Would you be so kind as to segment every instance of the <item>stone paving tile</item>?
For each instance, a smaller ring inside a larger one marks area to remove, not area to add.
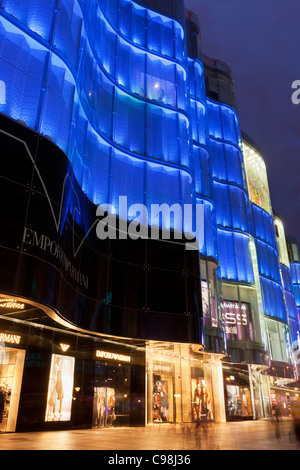
[[[281,421],[278,429],[280,433],[276,432],[276,426],[268,421],[256,421],[213,424],[206,430],[201,428],[197,430],[193,425],[158,425],[141,428],[119,428],[44,432],[9,434],[0,434],[0,450],[105,450],[110,451],[121,450],[180,450],[184,451],[195,450],[300,450],[300,447],[291,434],[292,420]]]

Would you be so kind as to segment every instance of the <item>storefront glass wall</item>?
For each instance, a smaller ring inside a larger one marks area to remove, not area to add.
[[[268,318],[267,321],[268,331],[270,340],[271,350],[271,359],[274,361],[289,363],[291,359],[289,352],[289,346],[288,342],[289,334],[288,326],[284,323]]]
[[[226,354],[226,343],[225,336],[223,303],[222,292],[222,286],[217,264],[213,262],[205,260],[201,260],[200,264],[201,268],[201,288],[202,302],[203,318],[204,334],[205,338],[204,342],[207,351],[212,352]]]
[[[146,349],[147,391],[147,424],[170,423],[189,423],[199,421],[211,421],[220,422],[225,420],[224,402],[221,356],[210,354],[210,355],[199,352],[200,347],[187,344],[176,344],[148,343]]]
[[[300,394],[299,388],[294,388],[289,386],[289,381],[276,377],[269,377],[270,385],[270,395],[271,405],[273,409],[276,405],[279,409],[280,413],[282,417],[292,417],[295,410],[294,408],[299,400]]]
[[[81,333],[14,319],[0,315],[0,431],[11,432],[101,427],[145,425],[145,349],[142,342],[138,345],[124,342],[113,338],[107,339]]]
[[[231,358],[232,362],[239,362],[259,364],[264,364],[267,353],[262,335],[261,326],[261,318],[256,289],[254,287],[223,283],[225,325],[228,353]]]

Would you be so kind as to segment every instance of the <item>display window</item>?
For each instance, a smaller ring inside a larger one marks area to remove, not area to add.
[[[173,386],[172,376],[159,375],[153,374],[153,422],[168,422],[173,421],[173,392],[172,394]]]
[[[252,417],[252,410],[250,389],[246,386],[230,385],[226,385],[227,399],[226,407],[227,409],[227,413],[228,419],[241,418],[247,418]]]
[[[110,363],[97,361],[95,368],[95,380],[93,404],[93,422],[92,426],[97,428],[101,427],[125,426],[129,425],[130,417],[130,365],[119,363]]]
[[[211,385],[205,380],[199,377],[196,379],[192,379],[192,393],[193,391],[192,400],[192,412],[193,422],[199,423],[203,423],[213,421],[214,417],[213,410],[213,402],[211,389]]]
[[[115,407],[115,389],[107,387],[94,387],[94,395],[93,418],[93,423],[94,427],[112,427],[115,420],[116,420]]]
[[[281,417],[293,417],[295,413],[299,413],[298,406],[300,402],[299,393],[292,389],[286,390],[286,386],[282,388],[277,386],[271,388],[270,394],[270,398],[272,409],[272,415],[276,414],[274,411],[278,406]]]
[[[70,356],[64,356],[56,354],[52,355],[48,390],[46,414],[45,419],[46,422],[57,421],[70,421],[71,417],[71,413],[73,392],[74,368],[75,362],[75,358]]]
[[[170,362],[163,360],[159,360],[152,357],[151,361],[148,363],[147,386],[147,394],[148,396],[147,401],[148,405],[147,408],[148,424],[169,423],[176,422],[176,393],[174,368],[173,359],[170,358]]]
[[[0,432],[13,432],[15,431],[19,405],[21,387],[25,356],[25,350],[18,349],[10,347],[6,347],[2,344],[0,350]]]
[[[200,423],[223,420],[221,402],[219,395],[223,393],[222,366],[217,357],[209,356],[199,352],[199,345],[177,344],[173,345],[165,343],[152,343],[146,353],[147,375],[147,424],[184,423]],[[218,394],[217,400],[215,400],[215,394]]]
[[[248,368],[232,368],[234,369],[227,368],[223,371],[224,375],[225,401],[226,413],[227,421],[250,419],[255,418],[255,393],[253,393],[253,385],[251,389],[250,379],[252,383],[254,381],[250,377]]]

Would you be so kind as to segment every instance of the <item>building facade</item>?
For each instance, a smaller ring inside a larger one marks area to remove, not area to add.
[[[6,398],[1,418],[0,429],[5,432],[112,426],[138,426],[169,422],[193,422],[197,420],[256,419],[269,416],[272,402],[287,393],[283,387],[297,379],[296,355],[299,348],[299,317],[294,269],[286,255],[285,236],[273,216],[266,176],[263,159],[249,139],[242,135],[235,99],[233,75],[227,65],[207,57],[202,51],[200,27],[196,16],[185,10],[183,0],[73,0],[29,1],[0,0],[0,135],[2,159],[0,174],[1,208],[0,250],[1,256],[0,297],[0,386]]]

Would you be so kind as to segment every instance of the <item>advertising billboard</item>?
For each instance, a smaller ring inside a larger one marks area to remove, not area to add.
[[[51,360],[51,364],[48,388],[47,405],[45,419],[46,422],[57,421],[70,421],[73,396],[74,367],[75,363],[75,357],[53,354]]]
[[[226,336],[228,340],[254,341],[254,336],[252,319],[251,308],[250,304],[245,302],[229,301],[225,301],[224,306],[225,326]]]

